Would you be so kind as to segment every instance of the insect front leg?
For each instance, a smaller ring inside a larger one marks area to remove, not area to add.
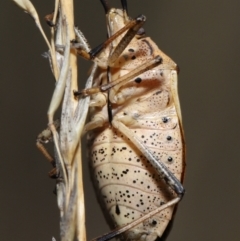
[[[123,76],[109,83],[99,86],[91,88],[80,90],[82,91],[75,91],[74,94],[76,96],[86,96],[95,94],[100,92],[104,92],[110,90],[111,88],[110,96],[111,97],[109,97],[112,103],[114,103],[117,101],[114,101],[114,97],[120,87],[122,86],[139,75],[147,71],[148,70],[153,68],[161,64],[162,63],[162,59],[159,55],[155,57],[150,61],[149,61],[138,67],[134,70]]]
[[[81,43],[79,45],[79,36],[78,31],[76,31],[76,35],[77,37],[76,41],[72,41],[72,46],[76,48],[77,50],[79,55],[88,60],[92,60],[96,63],[101,67],[105,69],[109,66],[113,66],[115,62],[134,37],[137,35],[139,30],[145,22],[147,18],[143,15],[141,15],[132,20],[129,20],[128,23],[115,33],[114,34],[110,33],[110,37],[105,41],[98,46],[94,48],[90,51],[84,47],[83,47]],[[115,40],[121,36],[126,30],[127,32],[116,45],[114,44],[113,44]],[[111,53],[104,51],[109,47],[110,43],[114,45],[112,47],[113,51],[109,50],[110,52]],[[84,34],[80,33],[82,39],[83,35]]]

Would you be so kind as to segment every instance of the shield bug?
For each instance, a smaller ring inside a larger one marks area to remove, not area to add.
[[[127,13],[127,1],[121,0],[123,9],[109,8],[105,0],[101,0],[106,13],[108,35],[108,39],[103,43],[89,52],[78,47],[79,54],[88,59],[92,59],[98,66],[97,74],[95,75],[93,87],[74,92],[76,96],[82,97],[91,95],[90,112],[91,120],[85,126],[85,130],[88,134],[89,154],[91,160],[92,174],[98,197],[104,211],[112,227],[128,226],[123,234],[123,240],[142,240],[153,241],[162,236],[172,217],[177,203],[181,200],[185,190],[182,185],[185,164],[184,153],[184,142],[181,113],[177,89],[177,80],[178,68],[176,63],[158,48],[151,38],[146,37],[142,26],[146,20],[145,16],[141,15],[134,19],[130,18]]]

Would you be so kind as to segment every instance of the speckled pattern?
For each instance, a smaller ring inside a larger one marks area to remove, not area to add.
[[[181,126],[171,91],[172,72],[177,70],[176,64],[158,48],[149,37],[134,38],[124,51],[110,71],[114,80],[127,73],[158,55],[162,56],[163,62],[159,66],[147,71],[119,88],[115,94],[112,106],[113,120],[122,121],[134,134],[134,138],[138,138],[153,154],[159,161],[163,162],[178,179],[182,180],[184,165],[183,150],[184,150]],[[176,195],[159,176],[145,157],[121,131],[116,129],[108,120],[106,103],[103,107],[91,107],[92,124],[100,117],[104,119],[101,124],[88,133],[92,171],[97,193],[104,210],[108,212],[114,226],[120,226],[129,223],[174,198]],[[141,224],[133,228],[124,234],[124,240],[141,240],[152,241],[162,235],[172,217],[174,207],[170,207]],[[106,83],[106,70],[99,69],[98,75],[95,79],[95,85]]]

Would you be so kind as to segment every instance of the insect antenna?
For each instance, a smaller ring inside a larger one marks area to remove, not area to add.
[[[106,0],[100,0],[104,9],[105,13],[106,14],[107,14],[110,8],[109,5]]]
[[[124,11],[128,14],[127,0],[121,0],[121,4]]]

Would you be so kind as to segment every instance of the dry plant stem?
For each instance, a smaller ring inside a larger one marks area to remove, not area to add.
[[[48,47],[51,54],[52,63],[53,67],[53,71],[55,79],[58,77],[56,61],[55,57],[54,57],[52,48],[43,30],[40,22],[39,17],[35,8],[31,2],[32,1],[26,0],[13,0],[13,2],[14,2],[27,13],[33,18],[36,24],[36,25],[41,33]]]
[[[53,71],[55,76],[55,80],[57,81],[59,77],[59,69],[56,62],[56,58],[53,56],[56,56],[55,41],[55,29],[53,28],[51,28],[51,43],[52,49],[51,53],[52,59]],[[55,6],[53,20],[52,20],[54,25],[56,22],[56,20],[59,8],[59,0],[56,0],[55,2]]]
[[[60,0],[60,4],[59,25],[56,29],[57,43],[64,46],[64,53],[63,62],[58,82],[57,82],[49,109],[48,114],[50,127],[53,133],[55,145],[59,158],[62,167],[65,186],[66,187],[64,196],[63,211],[63,215],[61,219],[61,241],[73,240],[75,234],[77,234],[77,238],[82,241],[86,240],[85,221],[84,199],[82,179],[81,146],[79,135],[74,133],[78,132],[79,128],[76,128],[77,123],[73,120],[77,106],[84,102],[84,100],[76,101],[73,95],[73,89],[77,89],[77,58],[75,49],[70,50],[70,40],[75,38],[73,15],[73,6],[72,1]],[[60,133],[60,139],[58,139],[56,131],[53,125],[54,115],[62,100],[64,94],[64,98],[62,108],[61,128]],[[84,114],[81,110],[79,117],[85,116],[88,113]],[[88,111],[88,105],[85,105],[84,110]],[[79,130],[82,131],[83,125]],[[68,131],[70,128],[72,131]]]
[[[49,49],[49,56],[50,62],[55,79],[57,81],[48,112],[48,116],[49,126],[52,132],[56,151],[55,159],[61,173],[57,183],[57,195],[58,205],[60,212],[61,241],[72,241],[76,235],[79,241],[86,241],[84,196],[82,178],[81,141],[81,136],[87,115],[90,98],[88,97],[78,101],[74,99],[73,90],[78,89],[77,82],[77,54],[76,50],[70,48],[70,40],[75,38],[73,7],[73,0],[55,0],[55,7],[53,19],[53,23],[55,27],[51,28],[51,46],[41,26],[37,12],[32,3],[28,0],[13,0],[18,6],[31,15],[45,40]],[[62,109],[61,126],[60,133],[58,133],[54,125],[54,114],[61,104],[63,99]],[[64,54],[56,51],[55,44],[63,46]],[[94,71],[88,81],[86,88],[91,88]],[[87,47],[87,43],[83,40],[83,44]]]
[[[77,188],[73,191],[77,191],[77,200],[75,204],[77,207],[76,228],[77,233],[77,237],[79,241],[86,241],[85,220],[84,194],[83,188],[82,173],[81,143],[79,138],[79,143],[76,150],[70,150],[75,153],[69,153],[68,157],[73,156],[73,158],[69,159],[70,163],[69,164],[73,169],[73,165],[76,165],[75,170],[72,171],[73,176],[77,181]],[[60,0],[61,9],[62,13],[62,16],[65,16],[67,20],[68,26],[69,35],[70,39],[75,39],[74,22],[73,1],[67,0]],[[75,49],[72,49],[70,56],[70,64],[69,64],[71,72],[71,84],[70,89],[72,94],[74,89],[78,89],[77,80],[77,54]],[[75,100],[73,95],[70,96],[74,111],[75,110],[78,102]],[[75,183],[72,180],[71,183]],[[76,176],[73,174],[76,173]]]

